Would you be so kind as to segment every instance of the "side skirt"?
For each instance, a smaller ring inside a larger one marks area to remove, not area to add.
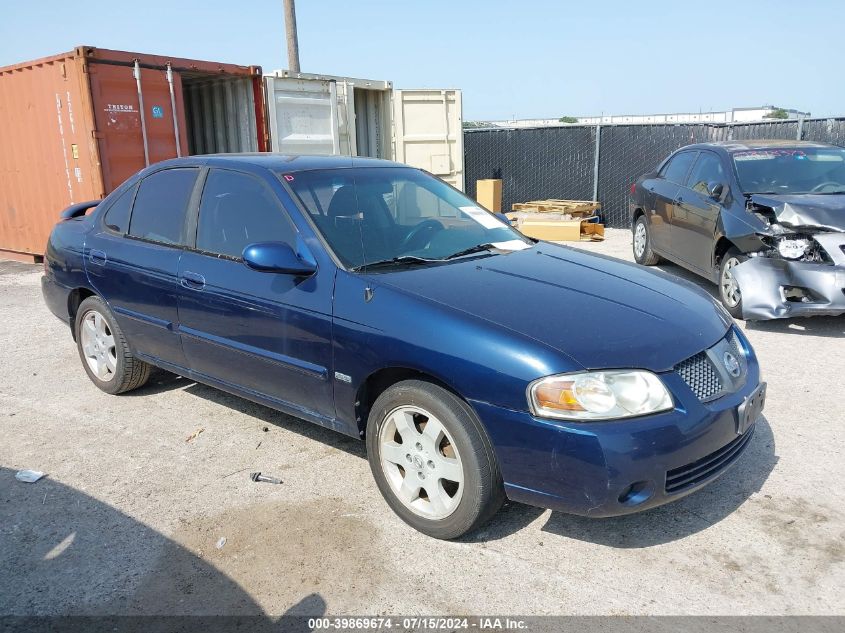
[[[680,267],[709,281],[714,284],[718,284],[718,271],[708,274],[704,271],[692,267],[687,263],[673,255],[668,255],[652,247],[653,252],[662,258]]]
[[[318,425],[361,440],[356,424],[351,426],[335,418],[330,418],[287,402],[250,390],[244,389],[235,385],[180,366],[170,364],[159,359],[139,352],[134,353],[139,359],[165,370],[206,385],[268,407],[286,414]]]

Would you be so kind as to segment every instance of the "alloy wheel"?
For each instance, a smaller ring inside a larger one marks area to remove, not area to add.
[[[106,320],[100,312],[92,310],[85,314],[82,320],[80,331],[82,349],[88,366],[98,379],[105,382],[111,381],[114,377],[117,369],[115,340]]]
[[[645,224],[642,222],[638,222],[635,228],[634,241],[634,251],[637,258],[642,258],[646,248],[647,236]]]
[[[720,282],[722,297],[726,304],[730,307],[736,307],[739,303],[741,299],[741,295],[739,287],[731,270],[741,262],[735,257],[729,257],[723,267]]]
[[[438,419],[426,410],[413,406],[402,406],[388,413],[383,422],[379,434],[379,457],[382,469],[392,490],[401,503],[416,514],[431,520],[440,520],[452,514],[459,505],[463,492],[464,475],[462,461],[452,436]]]

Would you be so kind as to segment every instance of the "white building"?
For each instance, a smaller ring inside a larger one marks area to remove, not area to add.
[[[761,121],[766,120],[766,116],[780,108],[773,106],[761,106],[763,107],[735,108],[726,111],[687,113],[624,115],[608,115],[577,117],[577,125],[643,124],[692,123],[728,123]],[[543,127],[569,125],[556,119],[520,119],[514,120],[487,121],[492,126],[513,128],[532,127]],[[809,117],[811,113],[783,108],[790,119]]]

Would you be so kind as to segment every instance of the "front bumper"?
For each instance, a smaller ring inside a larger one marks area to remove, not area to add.
[[[749,444],[754,431],[754,424],[740,434],[737,409],[759,385],[759,368],[752,354],[748,359],[748,378],[740,390],[707,403],[701,403],[678,374],[670,371],[660,376],[677,401],[675,410],[640,418],[608,422],[572,423],[535,418],[525,411],[515,411],[476,401],[471,401],[491,437],[503,477],[508,498],[515,501],[584,516],[605,517],[633,513],[673,501],[702,488],[727,470],[739,457]]]
[[[743,319],[756,320],[825,315],[837,316],[845,313],[845,241],[840,233],[814,235],[814,239],[825,249],[833,261],[833,265],[803,262],[763,257],[753,257],[733,268],[733,273],[742,295]],[[807,300],[788,300],[786,294],[788,288],[796,289],[805,296]]]

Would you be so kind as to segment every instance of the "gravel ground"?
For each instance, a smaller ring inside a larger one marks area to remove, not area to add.
[[[87,380],[66,327],[49,313],[41,300],[38,267],[0,262],[0,570],[0,614],[522,614],[845,614],[845,493],[836,483],[844,480],[842,378],[845,373],[845,317],[743,324],[760,358],[769,388],[768,407],[748,450],[729,473],[704,490],[669,506],[624,518],[588,520],[511,503],[481,532],[460,542],[439,542],[418,534],[391,513],[372,482],[362,443],[184,379],[161,375],[147,387],[119,398],[101,393]],[[606,242],[574,246],[630,260],[630,233],[610,230]],[[14,481],[14,472],[22,467],[46,471],[49,476],[33,485]],[[247,473],[260,470],[283,478],[283,485],[252,484]],[[673,265],[664,268],[711,288]]]

